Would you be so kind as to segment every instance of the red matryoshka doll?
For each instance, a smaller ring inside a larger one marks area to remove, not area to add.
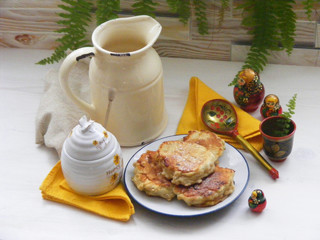
[[[265,197],[263,191],[259,189],[255,189],[252,193],[248,200],[249,207],[251,211],[260,213],[261,212],[265,209],[267,202]]]
[[[248,69],[244,69],[238,74],[238,78],[237,83],[234,88],[234,98],[236,102],[240,107],[242,109],[248,112],[252,112],[256,110],[259,106],[263,100],[265,91],[264,92],[264,87],[260,80],[259,76],[254,70],[247,68]]]
[[[277,116],[281,114],[282,112],[282,108],[279,102],[279,98],[275,95],[274,94],[270,94],[265,97],[264,102],[260,109],[261,116],[264,118],[270,117],[273,116]]]

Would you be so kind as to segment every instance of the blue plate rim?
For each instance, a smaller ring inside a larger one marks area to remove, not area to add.
[[[213,209],[210,211],[199,213],[187,215],[171,214],[162,212],[155,209],[149,207],[137,200],[133,194],[131,192],[126,183],[126,175],[128,167],[130,163],[136,155],[139,152],[146,148],[150,145],[156,142],[166,139],[178,136],[179,136],[183,137],[188,135],[186,134],[173,134],[175,135],[170,135],[156,139],[155,140],[148,143],[142,147],[137,150],[131,157],[127,163],[125,167],[123,177],[123,181],[125,188],[127,192],[134,201],[143,207],[153,212],[168,216],[177,217],[188,217],[201,216],[216,212],[222,209],[227,207],[233,203],[242,195],[246,188],[248,184],[250,177],[250,169],[247,161],[243,154],[236,148],[230,144],[226,142],[224,143],[236,150],[242,157],[245,163],[248,173],[246,182],[243,188],[235,198],[229,203],[221,206],[221,207]]]

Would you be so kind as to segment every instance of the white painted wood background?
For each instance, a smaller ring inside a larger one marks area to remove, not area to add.
[[[247,30],[241,26],[241,12],[234,7],[239,4],[242,0],[236,0],[230,1],[230,7],[225,12],[224,20],[222,25],[219,29],[218,23],[219,7],[220,0],[208,0],[207,14],[209,22],[209,34],[204,36],[200,35],[197,30],[195,15],[193,14],[187,25],[182,24],[177,17],[170,13],[165,0],[159,0],[157,8],[157,20],[163,25],[163,31],[160,38],[154,46],[161,56],[206,59],[233,61],[243,61],[249,48],[251,37],[247,34]],[[60,35],[54,32],[60,27],[56,22],[59,18],[56,13],[62,10],[56,6],[62,3],[58,0],[0,0],[0,47],[8,47],[42,49],[53,49],[58,45],[55,41]],[[269,63],[275,63],[299,65],[320,66],[320,4],[316,5],[316,9],[312,14],[311,20],[308,20],[303,8],[302,0],[298,0],[295,9],[298,19],[295,41],[296,45],[290,57],[284,52],[274,52],[269,58]],[[121,0],[121,10],[129,12],[134,1],[126,0]],[[89,39],[91,31],[95,28],[94,23],[90,28],[88,35]]]

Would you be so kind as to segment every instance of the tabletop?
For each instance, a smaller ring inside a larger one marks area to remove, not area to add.
[[[119,222],[68,206],[42,199],[39,186],[58,160],[58,155],[54,150],[35,143],[35,120],[40,100],[44,90],[44,78],[50,69],[59,67],[59,64],[42,66],[34,64],[52,53],[48,50],[16,49],[0,48],[0,107],[1,111],[0,124],[1,135],[0,142],[0,240],[35,239],[140,239],[160,238],[165,239],[195,239],[199,238],[234,239],[319,239],[320,209],[318,205],[320,197],[319,185],[320,181],[320,159],[319,128],[317,124],[320,117],[319,97],[320,93],[320,67],[314,67],[279,65],[267,65],[260,76],[267,93],[274,93],[279,97],[284,109],[286,104],[295,92],[298,96],[295,114],[293,118],[297,126],[292,154],[283,163],[273,163],[280,173],[280,179],[272,180],[250,155],[241,150],[247,160],[251,174],[247,187],[243,193],[234,203],[219,211],[202,216],[182,218],[162,215],[144,208],[134,201],[135,213],[128,222]],[[160,137],[174,135],[186,102],[189,89],[189,79],[193,76],[197,76],[207,85],[233,103],[233,88],[228,85],[242,66],[242,62],[232,62],[171,58],[163,58],[165,102],[168,115],[168,125]],[[263,189],[267,200],[267,208],[260,214],[252,213],[248,207],[248,199],[252,191],[257,188]],[[122,148],[125,164],[139,147]],[[251,114],[261,120],[260,113],[257,111]]]

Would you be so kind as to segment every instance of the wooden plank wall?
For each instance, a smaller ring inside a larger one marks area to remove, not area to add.
[[[196,19],[193,12],[190,20],[187,25],[182,24],[175,15],[170,12],[165,0],[159,0],[157,8],[157,20],[163,25],[163,31],[160,38],[155,45],[156,49],[161,56],[220,60],[231,61],[243,61],[249,48],[251,37],[247,34],[247,30],[241,26],[241,11],[234,9],[242,0],[236,0],[230,1],[230,6],[225,12],[223,24],[219,27],[219,22],[220,0],[208,0],[207,14],[209,22],[209,34],[204,36],[199,34],[197,28]],[[62,10],[56,6],[62,3],[58,0],[0,0],[0,47],[8,47],[42,49],[53,49],[58,45],[55,41],[60,35],[54,31],[60,27],[56,22],[59,18],[56,13]],[[303,8],[302,0],[297,0],[295,11],[298,17],[298,21],[295,40],[296,46],[290,56],[283,52],[274,52],[269,59],[269,63],[274,63],[315,66],[320,66],[320,4],[316,5],[316,10],[312,14],[311,20],[308,20]],[[131,6],[134,1],[126,0],[121,0],[121,8],[127,15],[132,10]],[[94,22],[89,29],[88,39],[95,27]]]

